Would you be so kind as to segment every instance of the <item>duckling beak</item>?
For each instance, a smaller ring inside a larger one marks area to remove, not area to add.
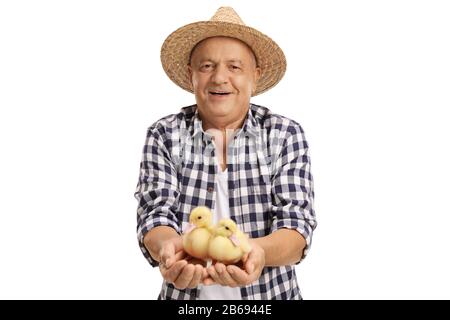
[[[235,246],[239,246],[240,245],[240,241],[238,239],[235,234],[232,234],[229,238]]]
[[[189,223],[186,228],[184,232],[184,234],[187,234],[194,230],[196,227],[197,226],[191,223]]]

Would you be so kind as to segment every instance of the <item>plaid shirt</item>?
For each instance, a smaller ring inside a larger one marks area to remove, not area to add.
[[[313,202],[314,195],[308,148],[302,127],[294,121],[272,113],[266,107],[250,104],[247,118],[230,143],[227,156],[230,217],[235,221],[240,229],[252,238],[263,237],[281,228],[297,230],[306,240],[306,247],[303,253],[303,258],[307,253],[311,244],[312,234],[316,224]],[[196,105],[180,109],[180,113],[162,118],[151,126],[148,130],[135,197],[138,201],[137,218],[137,232],[140,247],[145,257],[152,266],[159,266],[146,250],[143,241],[145,234],[155,226],[170,226],[180,234],[186,226],[191,210],[198,206],[207,206],[214,211],[215,203],[215,176],[218,168],[212,136],[203,130]],[[241,288],[242,298],[263,300],[276,299],[302,299],[296,277],[294,264],[278,267],[264,267],[260,278],[250,285]],[[171,284],[164,281],[159,299],[186,299],[195,300],[199,295],[200,288],[179,290]]]

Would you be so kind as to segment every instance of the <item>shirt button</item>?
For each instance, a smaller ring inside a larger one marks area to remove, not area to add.
[[[214,189],[213,187],[208,187],[207,190],[208,192],[212,193]]]

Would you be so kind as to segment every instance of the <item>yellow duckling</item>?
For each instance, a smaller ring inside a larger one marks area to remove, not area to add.
[[[211,235],[212,214],[208,207],[200,206],[191,211],[189,218],[189,224],[183,235],[183,246],[185,251],[190,255],[197,258],[206,260],[208,257],[208,246]]]
[[[225,264],[232,264],[238,262],[247,253],[251,251],[251,247],[247,235],[240,231],[234,221],[230,219],[221,219],[214,230],[214,235],[209,243],[208,253],[211,258]]]

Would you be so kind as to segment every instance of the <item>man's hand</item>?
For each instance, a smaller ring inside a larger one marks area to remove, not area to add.
[[[194,288],[198,286],[202,281],[208,277],[208,275],[205,268],[206,262],[188,256],[183,249],[182,237],[177,237],[175,238],[169,239],[163,242],[159,255],[160,257],[160,271],[164,279],[168,282],[173,284],[177,289]]]
[[[244,258],[242,268],[236,265],[229,265],[227,266],[222,263],[216,263],[207,269],[209,275],[211,279],[206,278],[203,282],[205,285],[220,284],[224,286],[237,287],[249,285],[259,278],[265,265],[265,251],[256,243],[251,241],[252,248],[251,252],[246,256]]]

